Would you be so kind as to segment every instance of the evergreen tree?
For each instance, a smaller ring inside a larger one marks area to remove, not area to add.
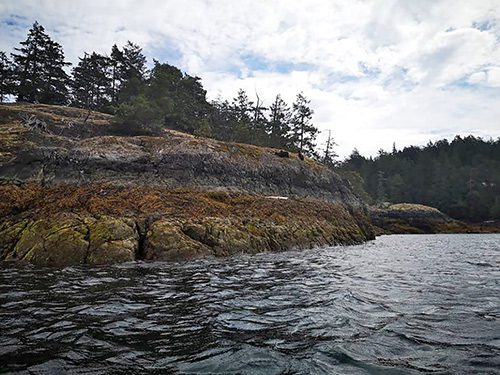
[[[0,51],[0,104],[6,100],[7,96],[12,94],[14,89],[14,85],[13,76],[14,71],[12,63],[8,58],[5,52]]]
[[[290,123],[291,117],[290,110],[286,103],[279,94],[276,96],[274,101],[269,108],[270,113],[270,117],[267,123],[267,131],[270,136],[270,147],[287,148],[291,146],[288,142],[288,137],[290,130]]]
[[[210,123],[207,118],[204,118],[201,122],[200,126],[195,130],[193,134],[196,136],[204,137],[209,138],[213,137],[212,127],[211,129]]]
[[[235,116],[231,108],[231,105],[228,100],[222,100],[221,98],[217,98],[216,100],[211,103],[212,110],[210,116],[214,137],[221,140],[225,141],[229,141],[233,140],[233,135],[232,133],[234,128],[233,126],[236,122]]]
[[[70,83],[70,79],[63,68],[72,64],[64,61],[64,54],[61,46],[56,42],[49,40],[46,46],[45,54],[46,58],[43,71],[44,75],[44,80],[45,86],[42,91],[40,100],[42,103],[59,104],[67,104],[69,96],[68,84]]]
[[[253,111],[253,102],[249,98],[247,94],[243,89],[239,89],[235,98],[233,98],[232,105],[232,109],[234,113],[237,120],[238,121],[245,124],[249,127],[251,122],[251,115]]]
[[[26,40],[20,43],[22,47],[14,49],[20,53],[12,54],[15,66],[15,77],[17,82],[17,86],[15,92],[18,101],[39,102],[50,104],[62,104],[66,102],[67,98],[67,91],[68,77],[64,70],[65,66],[69,65],[64,59],[64,54],[62,48],[58,43],[51,40],[41,25],[35,22],[29,32]]]
[[[232,141],[247,143],[255,143],[255,134],[252,132],[251,127],[253,108],[253,102],[248,97],[247,93],[243,89],[239,89],[237,96],[233,100],[231,105],[232,117],[233,122],[231,131],[232,135]]]
[[[263,104],[258,94],[256,92],[256,100],[252,108],[252,116],[250,126],[252,132],[254,137],[253,143],[260,145],[267,145],[269,136],[266,132],[267,124],[267,119],[265,115],[265,112],[267,109]]]
[[[206,100],[206,92],[203,88],[198,77],[193,77],[185,74],[177,68],[168,64],[162,64],[156,61],[148,79],[142,80],[135,75],[125,83],[127,91],[130,95],[127,101],[122,101],[124,97],[120,95],[120,103],[117,107],[117,112],[131,114],[136,106],[138,111],[144,111],[145,101],[148,102],[148,108],[157,112],[154,121],[161,117],[160,126],[192,133],[199,128],[204,125],[204,120],[208,120],[211,110],[210,104]],[[136,101],[138,97],[142,97],[140,101]],[[121,88],[120,94],[125,90]],[[127,126],[133,126],[132,122]]]
[[[309,105],[310,103],[302,93],[298,93],[296,100],[293,104],[293,113],[291,121],[291,127],[292,141],[296,149],[301,153],[311,156],[315,156],[315,146],[314,142],[318,133],[318,129],[311,123],[313,112]]]
[[[328,131],[328,136],[322,161],[325,165],[332,167],[336,164],[335,158],[339,156],[333,150],[333,148],[336,144],[332,137],[331,136],[331,130]]]
[[[147,61],[145,56],[142,51],[142,48],[128,40],[121,53],[117,48],[114,52],[114,57],[117,68],[115,71],[115,85],[118,81],[119,87],[119,92],[116,94],[118,103],[124,103],[140,94],[146,79],[146,65]]]
[[[117,94],[121,84],[121,78],[124,74],[122,72],[124,63],[124,57],[122,52],[115,43],[112,47],[110,56],[111,72],[111,101],[114,105],[117,101]]]
[[[499,220],[500,172],[500,140],[485,140],[470,136],[463,138],[458,136],[451,142],[444,140],[429,144],[422,148],[410,146],[391,154],[381,150],[375,159],[366,159],[354,151],[339,168],[344,172],[355,171],[360,174],[364,182],[364,187],[371,197],[396,203],[402,202],[426,204],[437,208],[455,218],[474,222],[492,219]]]
[[[121,54],[122,64],[119,77],[123,82],[128,80],[134,77],[144,81],[146,73],[146,66],[147,60],[145,56],[142,51],[142,48],[128,40],[125,46],[124,46]]]
[[[72,92],[73,99],[72,104],[77,107],[90,109],[94,110],[105,111],[107,106],[109,106],[111,97],[111,84],[110,63],[109,58],[94,52],[90,55],[86,54],[80,60],[77,66],[73,69]]]

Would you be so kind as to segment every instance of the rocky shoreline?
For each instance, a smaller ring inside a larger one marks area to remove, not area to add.
[[[484,224],[466,223],[452,218],[435,208],[418,204],[410,204],[406,203],[394,204],[387,203],[369,208],[369,215],[377,235],[384,234],[426,234],[449,233],[500,233],[500,225],[497,223]]]
[[[171,131],[155,137],[114,135],[110,116],[63,107],[14,104],[0,107],[0,259],[53,266],[85,264],[107,264],[135,260],[178,260],[209,256],[225,256],[234,254],[311,248],[317,246],[360,243],[374,238],[366,206],[349,188],[346,182],[331,170],[309,159],[302,160],[294,153],[285,158],[276,155],[276,150],[240,144],[226,143]],[[27,126],[26,119],[37,126]]]
[[[200,257],[312,248],[317,246],[358,244],[375,238],[375,234],[410,233],[462,233],[495,231],[499,228],[469,225],[452,219],[431,207],[403,204],[368,207],[351,190],[348,182],[326,167],[310,159],[302,160],[292,152],[283,157],[277,150],[242,144],[221,142],[168,130],[157,136],[122,136],[115,134],[111,116],[67,107],[27,104],[0,105],[0,260],[55,266],[87,264],[107,264],[137,260],[160,261],[191,259]]]
[[[136,260],[156,260],[161,261],[191,259],[203,256],[224,256],[240,253],[250,253],[312,248],[317,246],[360,243],[374,238],[369,222],[362,212],[352,212],[344,203],[323,201],[313,198],[280,199],[247,193],[175,191],[158,188],[86,184],[79,186],[71,185],[44,187],[38,184],[30,183],[19,185],[0,185],[0,200],[7,203],[0,206],[2,217],[7,217],[0,226],[0,252],[2,259],[28,262],[41,265],[59,266],[79,264],[105,264]]]

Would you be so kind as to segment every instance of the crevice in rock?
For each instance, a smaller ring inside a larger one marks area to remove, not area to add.
[[[86,221],[80,218],[76,219],[81,223],[82,226],[86,228],[86,232],[84,235],[84,241],[88,242],[87,243],[87,249],[86,249],[83,261],[83,264],[88,264],[88,259],[90,255],[90,249],[91,245],[90,238],[90,227]]]
[[[0,259],[4,259],[10,254],[12,254],[12,257],[16,259],[17,258],[17,254],[15,253],[15,249],[22,236],[24,232],[28,227],[31,223],[32,222],[27,221],[17,235],[13,240],[13,241],[7,250],[0,253]]]
[[[150,223],[150,219],[149,218],[145,218],[143,222],[142,229],[140,223],[137,219],[135,222],[136,230],[138,234],[138,243],[137,250],[135,256],[135,260],[143,260],[145,257],[145,243]]]

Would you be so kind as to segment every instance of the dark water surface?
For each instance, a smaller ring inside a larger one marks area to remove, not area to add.
[[[33,373],[153,373],[378,374],[435,373],[443,374],[500,373],[500,235],[408,235],[404,236],[383,236],[365,245],[218,259],[208,259],[184,263],[136,263],[95,268],[77,267],[54,269],[0,265],[0,367],[2,371]]]

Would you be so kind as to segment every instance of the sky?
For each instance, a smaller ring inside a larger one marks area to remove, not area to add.
[[[75,64],[85,52],[109,53],[112,44],[120,46],[130,40],[142,46],[150,62],[154,59],[175,65],[189,74],[201,77],[209,99],[234,97],[239,88],[244,88],[252,99],[259,95],[269,105],[278,92],[290,104],[300,91],[310,99],[314,111],[313,122],[321,130],[317,144],[323,145],[330,129],[337,145],[335,151],[343,158],[356,148],[365,156],[375,156],[379,149],[391,150],[394,142],[398,150],[410,145],[423,145],[442,138],[453,139],[455,135],[472,135],[495,139],[500,136],[500,0],[374,0],[370,1],[296,0],[181,0],[118,0],[71,0],[0,0],[0,50],[10,52],[26,37],[27,31],[35,20],[41,23],[52,38],[62,44],[67,60]]]

